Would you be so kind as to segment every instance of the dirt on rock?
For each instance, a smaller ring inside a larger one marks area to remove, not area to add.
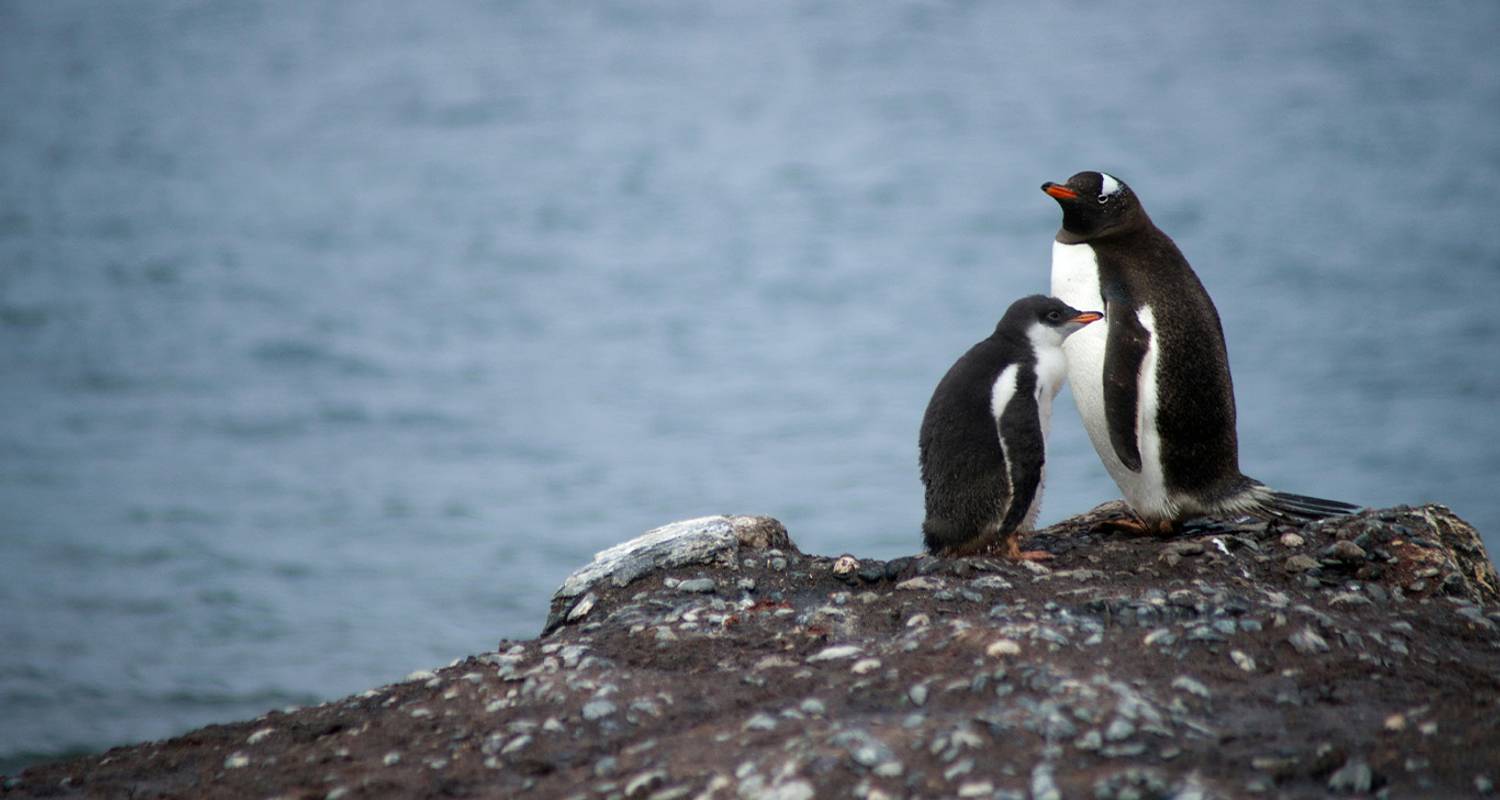
[[[1303,526],[1250,520],[1201,520],[1169,539],[1124,535],[1107,523],[1123,510],[1113,503],[1037,533],[1025,545],[1055,554],[1044,564],[917,557],[888,561],[805,555],[768,518],[711,518],[679,524],[699,544],[690,559],[634,562],[629,572],[599,568],[556,598],[545,634],[342,700],[29,769],[3,782],[6,797],[244,798],[486,797],[624,798],[1162,798],[1367,796],[1405,798],[1482,796],[1500,782],[1500,581],[1475,531],[1442,506],[1384,509]]]

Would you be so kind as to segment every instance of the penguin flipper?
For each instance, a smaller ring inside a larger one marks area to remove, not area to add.
[[[1105,362],[1103,370],[1103,392],[1106,422],[1115,456],[1129,469],[1138,473],[1142,467],[1137,426],[1139,405],[1140,373],[1150,342],[1150,333],[1141,323],[1129,304],[1106,302],[1106,314],[1108,321]]]
[[[1006,471],[1010,487],[1006,510],[999,527],[1002,536],[1009,536],[1023,524],[1040,488],[1045,456],[1045,437],[1040,425],[1039,412],[1034,389],[1017,392],[997,419],[997,430],[1006,458]]]

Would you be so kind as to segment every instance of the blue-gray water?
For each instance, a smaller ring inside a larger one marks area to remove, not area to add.
[[[1377,505],[1445,501],[1500,545],[1500,322],[1500,62],[1496,3],[1047,4],[1039,10],[960,2],[488,3],[0,1],[0,769],[343,695],[538,631],[551,589],[596,550],[669,520],[723,511],[778,515],[807,551],[888,557],[916,550],[922,501],[915,466],[915,431],[933,384],[1015,297],[1045,289],[1058,208],[1037,187],[1089,167],[1127,179],[1192,261],[1219,304],[1235,370],[1244,470],[1280,488]],[[1054,427],[1044,523],[1116,496],[1063,395]]]

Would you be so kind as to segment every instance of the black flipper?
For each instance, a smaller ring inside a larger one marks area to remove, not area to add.
[[[1103,392],[1106,420],[1114,452],[1125,467],[1138,473],[1142,467],[1137,428],[1140,371],[1150,342],[1150,334],[1138,321],[1132,305],[1111,301],[1106,304],[1106,315],[1108,322],[1105,362],[1103,372]]]
[[[1045,440],[1040,425],[1039,412],[1036,400],[1036,375],[1031,369],[1022,369],[1018,375],[1015,395],[1009,401],[997,421],[997,432],[1004,447],[1011,486],[1008,508],[999,529],[1003,533],[1013,532],[1021,525],[1039,489],[1045,457]]]
[[[1307,520],[1314,520],[1357,513],[1362,507],[1343,502],[1277,491],[1272,491],[1270,500],[1267,504],[1271,510],[1280,514]]]

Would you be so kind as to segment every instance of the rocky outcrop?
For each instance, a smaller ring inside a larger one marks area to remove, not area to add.
[[[30,770],[5,785],[14,794],[140,797],[318,797],[435,796],[599,798],[1153,798],[1382,796],[1457,797],[1490,793],[1500,773],[1500,583],[1475,530],[1440,506],[1386,509],[1300,527],[1244,520],[1206,520],[1167,540],[1125,536],[1105,524],[1120,508],[1107,505],[1036,534],[1026,545],[1056,554],[1048,564],[922,557],[882,560],[802,555],[777,521],[762,517],[714,517],[675,523],[600,554],[559,589],[543,635],[345,700]]]

